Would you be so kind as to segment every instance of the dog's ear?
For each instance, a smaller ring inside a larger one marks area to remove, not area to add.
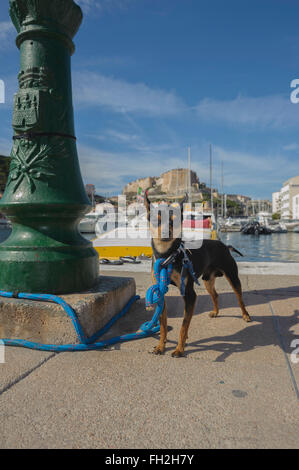
[[[144,204],[149,215],[150,211],[150,204],[151,204],[149,199],[148,196],[148,192],[149,188],[147,188],[144,193]]]

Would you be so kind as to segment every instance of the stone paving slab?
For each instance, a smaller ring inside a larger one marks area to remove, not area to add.
[[[16,383],[20,381],[38,367],[42,366],[45,362],[53,357],[53,353],[42,351],[33,351],[28,349],[22,348],[6,347],[4,357],[6,363],[0,363],[0,397],[3,392],[11,387]]]
[[[0,448],[120,448],[247,448],[298,447],[299,416],[298,403],[289,383],[288,373],[284,365],[271,365],[262,361],[253,365],[241,359],[221,363],[191,359],[175,360],[167,355],[160,357],[126,351],[99,351],[84,353],[65,353],[54,357],[0,397]]]
[[[293,298],[283,299],[281,298],[271,301],[271,305],[274,316],[275,327],[280,340],[284,348],[287,359],[292,370],[293,378],[297,385],[297,393],[299,399],[299,293],[297,298]]]

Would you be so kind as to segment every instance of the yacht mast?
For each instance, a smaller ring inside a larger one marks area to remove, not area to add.
[[[221,191],[222,195],[221,202],[221,210],[222,208],[221,213],[222,217],[224,217],[224,189],[223,178],[224,180],[223,175],[223,161],[221,161]]]
[[[210,143],[210,195],[211,211],[213,215],[213,198],[212,181],[212,146]]]
[[[189,145],[188,150],[188,202],[191,203],[192,203],[192,199],[191,184],[191,148]]]

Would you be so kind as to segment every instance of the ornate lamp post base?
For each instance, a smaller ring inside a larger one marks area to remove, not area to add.
[[[13,223],[12,233],[6,241],[0,245],[0,290],[11,291],[41,293],[54,293],[59,294],[83,291],[93,286],[98,277],[98,256],[89,241],[85,239],[78,233],[77,226],[79,207],[75,207],[75,213],[70,214],[70,206],[54,206],[51,214],[48,207],[43,206],[37,207],[20,208],[20,213],[16,215],[16,208],[12,208],[13,216],[9,212],[9,208],[4,206],[7,215]],[[85,205],[81,209],[81,214],[86,212]]]
[[[67,293],[85,290],[93,286],[98,276],[98,256],[91,243],[83,238],[78,231],[78,222],[89,209],[90,205],[83,184],[78,161],[73,118],[70,57],[74,50],[72,39],[81,24],[83,12],[72,0],[10,0],[10,14],[18,33],[17,42],[21,55],[21,70],[19,74],[19,89],[14,101],[13,127],[15,131],[10,171],[7,185],[0,207],[12,224],[12,234],[0,247],[0,290],[48,293]]]

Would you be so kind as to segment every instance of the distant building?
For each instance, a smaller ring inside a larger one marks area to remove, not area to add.
[[[141,178],[127,184],[123,189],[122,194],[124,195],[133,194],[137,195],[138,191],[140,187],[143,191],[148,188],[151,187],[156,184],[156,179],[158,178],[152,177],[144,177],[146,178]]]
[[[295,196],[294,195],[292,203],[293,219],[299,220],[299,194]]]
[[[257,215],[260,212],[272,212],[272,204],[270,200],[263,199],[253,200],[253,199],[247,202],[246,212],[246,215],[253,216]]]
[[[294,201],[296,205],[297,198],[295,198],[299,193],[299,175],[291,178],[284,182],[282,187],[280,191],[281,211],[281,218],[292,219],[299,218],[295,216],[297,206],[294,206]]]
[[[281,195],[279,190],[278,192],[276,192],[272,193],[272,212],[280,214],[281,212]]]
[[[188,189],[189,180],[191,185],[197,192],[199,188],[199,180],[195,171],[183,168],[180,168],[164,172],[156,182],[157,186],[161,185],[162,192],[176,194],[185,193]]]
[[[227,194],[227,198],[235,202],[239,202],[246,205],[247,203],[251,201],[251,199],[250,197],[238,194]]]
[[[235,203],[237,203],[240,209],[238,215],[248,215],[248,205],[250,204],[251,200],[251,198],[250,197],[238,194],[227,194],[226,196],[227,200],[232,201]]]

